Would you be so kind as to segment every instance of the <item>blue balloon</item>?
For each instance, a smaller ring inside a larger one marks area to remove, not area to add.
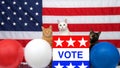
[[[119,61],[119,56],[120,58],[119,53],[119,52],[116,47],[112,44],[108,42],[101,42],[99,43],[92,47],[94,48],[91,49],[90,56],[90,61],[92,65],[93,68],[116,68],[117,65]]]

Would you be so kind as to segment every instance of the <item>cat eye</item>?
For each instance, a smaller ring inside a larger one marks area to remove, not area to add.
[[[64,25],[65,27],[65,24]]]
[[[62,26],[61,24],[60,26]]]

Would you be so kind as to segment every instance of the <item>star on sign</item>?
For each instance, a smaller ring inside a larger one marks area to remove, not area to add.
[[[72,64],[71,62],[69,66],[65,66],[68,68],[72,68],[76,67],[72,65]]]
[[[54,67],[57,68],[63,68],[65,66],[60,65],[60,64],[59,62],[57,66]]]
[[[68,44],[68,48],[70,46],[74,46],[74,44],[72,44],[76,41],[72,40],[71,36],[68,42],[67,40]]]
[[[80,46],[83,46],[81,45],[86,46],[86,44],[87,40],[84,40],[83,36],[82,38],[83,39],[78,42],[80,42]]]
[[[62,43],[65,41],[60,40],[60,39],[59,37],[57,41],[54,41],[57,43],[56,46],[62,46]]]
[[[80,68],[86,68],[87,66],[86,64],[85,66],[83,62],[82,65],[78,66]]]

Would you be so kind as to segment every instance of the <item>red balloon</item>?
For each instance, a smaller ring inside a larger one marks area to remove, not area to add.
[[[24,54],[23,48],[21,44],[17,41],[13,40],[3,40],[1,41],[0,42],[0,68],[17,68],[20,63],[22,62]]]

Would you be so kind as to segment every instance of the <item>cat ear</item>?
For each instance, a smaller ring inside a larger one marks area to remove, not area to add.
[[[90,28],[90,33],[94,33],[95,32],[91,29]]]
[[[44,27],[42,25],[42,30],[44,30]]]
[[[49,28],[52,29],[52,25],[50,25]]]
[[[98,33],[100,36],[101,32],[101,31],[99,31]]]
[[[65,23],[67,23],[67,19],[65,19]]]

